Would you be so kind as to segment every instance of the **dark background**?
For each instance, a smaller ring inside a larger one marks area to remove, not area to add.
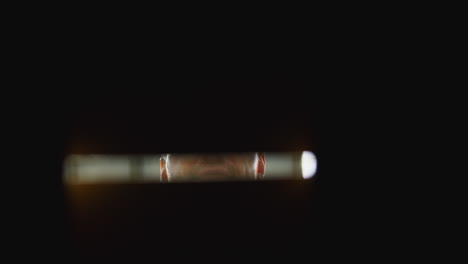
[[[4,182],[2,186],[6,206],[2,208],[7,253],[18,259],[73,261],[114,260],[141,257],[155,261],[164,261],[187,255],[188,248],[206,258],[227,252],[226,256],[247,256],[244,245],[259,255],[259,260],[284,255],[287,261],[303,252],[313,261],[321,252],[321,245],[330,246],[325,258],[369,256],[374,252],[384,252],[383,258],[401,252],[413,252],[420,239],[407,240],[407,235],[423,239],[432,235],[432,226],[414,233],[428,218],[408,221],[409,215],[424,202],[424,198],[399,213],[401,207],[393,204],[395,197],[407,204],[401,193],[388,183],[407,187],[406,179],[415,172],[388,172],[386,161],[399,164],[408,147],[398,137],[407,138],[408,125],[419,119],[419,113],[402,125],[393,113],[408,114],[399,102],[404,101],[411,107],[420,100],[419,93],[412,97],[408,88],[420,87],[420,80],[429,79],[432,56],[425,50],[432,38],[414,41],[422,31],[433,27],[412,14],[421,13],[403,6],[372,7],[354,4],[334,5],[330,8],[296,9],[283,12],[251,11],[251,16],[267,12],[272,18],[237,27],[239,16],[228,26],[210,18],[201,26],[180,20],[162,18],[154,23],[153,15],[129,21],[134,16],[110,11],[117,19],[107,20],[101,11],[87,6],[80,7],[95,11],[94,16],[69,14],[76,7],[60,12],[46,5],[47,13],[33,7],[21,7],[7,23],[6,52],[3,75],[9,81],[2,92],[3,122]],[[317,154],[319,167],[316,181],[229,185],[89,186],[74,192],[92,200],[73,200],[62,184],[62,161],[68,153],[147,153],[171,151],[276,151],[301,149],[306,147]],[[272,109],[279,115],[262,119],[242,119],[265,108]],[[200,227],[184,226],[179,219],[192,218]],[[393,148],[397,154],[388,158],[376,153]],[[331,177],[341,181],[324,191],[324,182],[330,183]],[[242,221],[247,215],[259,225],[254,226]],[[188,246],[177,247],[168,242],[186,241]],[[233,124],[231,120],[242,120],[248,129]],[[143,120],[155,119],[154,125],[141,126]],[[411,20],[407,20],[398,14],[402,9]],[[267,105],[261,100],[266,96],[272,97]],[[408,196],[419,196],[409,187]],[[280,129],[276,126],[278,119],[285,125]],[[431,216],[440,215],[440,211],[431,210]],[[159,228],[165,214],[165,228]],[[365,148],[365,141],[370,141],[371,148]],[[187,113],[181,117],[175,109]],[[216,217],[224,220],[211,224]],[[304,238],[313,238],[309,245]]]
[[[320,231],[320,206],[318,192],[321,178],[320,123],[320,103],[322,91],[328,87],[327,65],[321,58],[312,63],[306,53],[292,51],[286,55],[261,47],[242,56],[236,53],[208,58],[198,52],[165,54],[164,59],[142,52],[127,57],[108,47],[98,50],[69,52],[62,56],[42,54],[29,65],[32,74],[19,78],[19,82],[37,87],[23,96],[11,130],[17,163],[10,163],[22,175],[15,193],[15,209],[18,217],[12,219],[15,225],[11,243],[37,256],[70,261],[114,260],[142,258],[161,259],[195,255],[208,256],[245,256],[253,253],[260,257],[266,255],[286,254],[287,250],[298,251],[303,247],[313,248]],[[119,154],[182,152],[272,151],[297,151],[311,150],[318,156],[319,168],[315,180],[241,183],[114,185],[90,185],[72,188],[64,186],[62,180],[62,160],[70,153],[100,153]]]

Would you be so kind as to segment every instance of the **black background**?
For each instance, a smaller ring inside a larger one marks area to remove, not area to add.
[[[259,20],[239,25],[245,18],[237,16],[228,23],[218,23],[225,15],[220,11],[216,19],[177,20],[171,13],[172,18],[132,15],[107,10],[106,15],[114,15],[116,19],[107,19],[103,11],[92,8],[94,15],[70,16],[71,8],[55,16],[48,16],[34,8],[21,7],[18,15],[14,14],[6,30],[12,32],[3,44],[8,44],[5,53],[13,58],[6,61],[3,74],[9,81],[2,97],[3,113],[7,115],[2,124],[6,182],[2,185],[6,206],[2,212],[7,242],[14,250],[4,250],[17,258],[55,260],[63,262],[108,261],[143,258],[156,262],[179,259],[224,261],[232,258],[251,259],[250,253],[258,253],[256,260],[273,259],[288,262],[302,255],[313,261],[322,255],[328,260],[335,258],[370,258],[376,253],[385,258],[410,252],[419,257],[416,246],[428,244],[434,225],[427,228],[423,223],[434,216],[445,217],[414,192],[421,189],[419,183],[409,187],[406,194],[418,197],[417,202],[408,204],[406,196],[394,187],[408,186],[407,177],[418,173],[391,171],[393,164],[399,163],[411,144],[402,143],[399,136],[407,139],[408,125],[419,119],[419,112],[403,124],[393,114],[397,112],[407,116],[406,108],[421,100],[420,93],[410,94],[408,88],[420,87],[420,80],[431,80],[432,54],[427,48],[434,38],[432,33],[422,41],[417,41],[420,32],[433,32],[432,25],[414,15],[421,13],[421,5],[413,9],[407,6],[372,6],[353,3],[328,7],[300,8],[275,12],[262,8],[249,12]],[[319,165],[316,182],[282,182],[265,184],[121,186],[88,187],[75,191],[90,199],[72,200],[62,183],[62,160],[69,152],[142,153],[184,151],[262,151],[301,150],[305,147],[317,153]],[[430,218],[411,218],[422,204],[432,209]],[[180,219],[189,218],[199,227],[184,226]],[[266,21],[256,14],[270,14]],[[262,116],[262,109],[267,109],[271,116]],[[257,226],[242,220],[250,217]],[[75,221],[81,221],[81,228],[76,229]],[[101,199],[93,194],[107,194]],[[245,118],[257,114],[262,118]],[[412,164],[413,156],[405,160]],[[77,217],[73,212],[84,212]]]
[[[319,196],[321,183],[326,177],[326,156],[320,134],[323,129],[325,95],[347,76],[339,75],[333,48],[324,44],[309,48],[303,39],[287,39],[299,45],[285,46],[279,51],[276,46],[257,44],[238,50],[235,45],[198,48],[192,43],[189,50],[174,48],[169,51],[161,47],[156,52],[150,44],[123,53],[109,41],[107,36],[101,44],[83,46],[78,43],[22,54],[28,59],[27,68],[17,76],[17,85],[33,88],[17,95],[19,100],[10,130],[16,164],[10,163],[19,182],[14,189],[12,244],[22,252],[26,249],[35,256],[68,261],[117,260],[143,258],[156,261],[191,256],[231,258],[255,255],[261,258],[284,255],[288,259],[319,247],[323,241],[323,199]],[[305,149],[314,151],[320,161],[316,180],[240,183],[176,184],[162,185],[114,185],[67,187],[62,183],[62,161],[69,153],[137,153],[251,151],[292,151]]]

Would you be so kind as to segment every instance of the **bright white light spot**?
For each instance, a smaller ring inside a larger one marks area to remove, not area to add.
[[[312,152],[308,151],[304,151],[302,155],[302,157],[301,161],[303,178],[306,179],[312,178],[316,172],[317,168],[317,161],[316,157]]]

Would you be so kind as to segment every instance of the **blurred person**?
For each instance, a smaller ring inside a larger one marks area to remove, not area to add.
[[[199,181],[214,181],[259,180],[264,178],[266,163],[264,153],[251,152],[249,153],[197,154],[166,154],[161,156],[160,163],[160,176],[162,182],[176,182]]]

